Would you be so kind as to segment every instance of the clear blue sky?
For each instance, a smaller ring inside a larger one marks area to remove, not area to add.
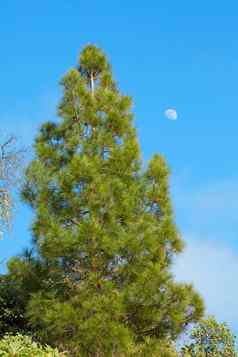
[[[154,152],[159,152],[165,155],[172,171],[171,188],[178,226],[187,244],[184,255],[179,258],[175,270],[178,279],[192,280],[205,299],[209,313],[215,313],[220,320],[225,319],[238,331],[237,287],[238,263],[238,190],[237,151],[238,113],[236,109],[238,94],[238,3],[234,0],[228,1],[160,1],[156,0],[144,1],[125,0],[119,1],[43,0],[39,2],[11,0],[0,2],[1,65],[0,106],[1,131],[17,133],[24,144],[30,145],[40,123],[55,116],[56,106],[60,93],[58,83],[63,74],[76,63],[80,49],[89,42],[102,47],[108,55],[122,91],[133,96],[135,114],[144,160],[148,160]],[[30,232],[31,212],[19,204],[14,223],[14,230],[12,236],[1,241],[1,256],[5,259],[18,252],[30,242]],[[169,107],[177,108],[178,120],[173,122],[166,119],[163,113]]]

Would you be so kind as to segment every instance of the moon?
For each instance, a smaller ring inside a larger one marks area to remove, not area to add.
[[[176,119],[177,121],[178,116],[177,111],[174,109],[170,108],[170,109],[165,110],[164,114],[167,119],[175,121]]]

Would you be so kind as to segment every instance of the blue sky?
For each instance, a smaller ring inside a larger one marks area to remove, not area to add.
[[[237,152],[238,114],[236,107],[238,96],[238,21],[238,3],[234,0],[227,2],[213,0],[196,2],[186,1],[108,1],[55,0],[38,2],[13,0],[0,2],[1,57],[0,116],[2,132],[12,132],[18,135],[23,144],[31,145],[40,123],[55,116],[57,102],[60,96],[59,80],[68,69],[76,64],[79,52],[86,43],[94,43],[103,48],[110,58],[116,78],[123,92],[133,96],[135,116],[144,160],[148,160],[156,151],[164,154],[171,168],[171,189],[177,224],[187,244],[185,252],[177,261],[175,271],[178,279],[192,281],[205,298],[208,313],[215,313],[218,319],[228,321],[238,333],[238,315],[236,298],[238,291],[236,280],[238,272],[238,191]],[[19,204],[15,216],[12,236],[0,242],[1,255],[4,260],[17,253],[30,242],[30,230],[31,214],[27,208]],[[170,107],[178,109],[178,121],[169,121],[164,116],[164,111]]]

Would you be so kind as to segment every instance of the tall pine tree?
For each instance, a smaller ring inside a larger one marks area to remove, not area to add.
[[[22,198],[36,211],[32,229],[35,242],[42,260],[49,262],[51,271],[47,289],[33,295],[28,307],[28,317],[44,341],[68,349],[77,356],[115,356],[146,355],[150,356],[170,339],[175,340],[188,324],[197,321],[203,314],[202,300],[190,285],[176,283],[171,273],[171,264],[175,255],[182,250],[183,244],[175,226],[168,188],[168,168],[163,158],[156,154],[150,162],[146,171],[142,170],[139,146],[131,109],[131,98],[120,93],[112,76],[111,69],[103,52],[95,46],[89,45],[81,52],[78,68],[71,69],[62,80],[64,94],[59,106],[60,122],[48,122],[43,125],[35,143],[36,156],[27,169]]]

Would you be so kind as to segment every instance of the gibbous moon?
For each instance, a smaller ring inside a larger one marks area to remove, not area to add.
[[[167,119],[172,120],[177,120],[178,116],[177,111],[174,109],[166,109],[164,113]]]

